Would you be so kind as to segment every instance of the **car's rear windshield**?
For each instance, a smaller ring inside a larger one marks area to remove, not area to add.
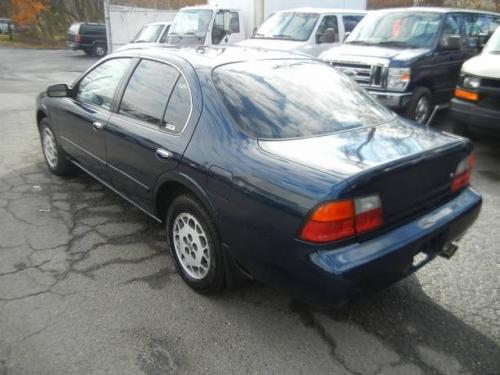
[[[323,135],[353,128],[378,125],[392,119],[394,114],[381,105],[351,79],[339,73],[333,68],[321,62],[313,60],[291,60],[269,60],[235,63],[220,66],[213,71],[213,79],[221,98],[234,120],[247,135],[254,138],[274,139],[279,138],[298,138]]]

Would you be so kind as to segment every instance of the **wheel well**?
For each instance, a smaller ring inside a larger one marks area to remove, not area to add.
[[[43,111],[39,110],[38,109],[36,117],[37,119],[37,123],[38,127],[39,127],[42,120],[42,119],[47,117],[47,116]]]
[[[170,203],[178,196],[184,193],[187,193],[196,196],[191,190],[184,185],[178,182],[171,181],[163,184],[158,190],[156,194],[155,205],[156,211],[158,216],[163,220],[165,220],[166,212]]]

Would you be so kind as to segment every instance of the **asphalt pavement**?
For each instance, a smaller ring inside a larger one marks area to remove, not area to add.
[[[500,140],[482,138],[476,144],[477,164],[473,179],[474,186],[484,195],[483,209],[478,220],[461,242],[457,253],[451,260],[437,259],[413,276],[377,293],[361,297],[339,310],[328,312],[315,311],[268,286],[253,283],[237,291],[210,297],[201,296],[188,288],[176,273],[172,260],[167,253],[163,227],[83,173],[71,180],[50,176],[43,160],[35,120],[35,96],[52,83],[70,83],[96,60],[81,53],[65,50],[0,49],[0,375],[29,374],[328,374],[445,374],[500,375]],[[442,112],[435,120],[435,126],[446,130],[451,126],[447,114]]]

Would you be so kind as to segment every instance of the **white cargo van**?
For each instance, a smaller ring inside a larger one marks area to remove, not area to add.
[[[351,32],[364,16],[366,12],[355,10],[311,8],[298,8],[277,12],[268,18],[258,29],[251,38],[238,43],[240,45],[299,52],[314,56],[318,56],[324,51],[339,45],[344,39],[345,34]]]

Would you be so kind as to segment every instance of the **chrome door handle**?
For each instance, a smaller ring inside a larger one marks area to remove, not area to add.
[[[96,121],[92,123],[93,127],[98,130],[99,130],[103,129],[105,125],[104,124],[104,123],[97,121]]]
[[[161,149],[161,148],[156,150],[156,154],[159,158],[164,159],[168,159],[172,157],[174,157],[173,156],[172,152],[168,151],[169,150]]]

